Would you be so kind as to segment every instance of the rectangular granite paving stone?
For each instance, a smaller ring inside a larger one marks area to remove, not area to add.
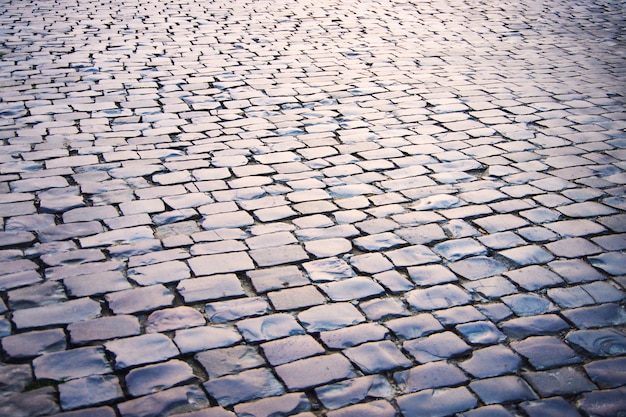
[[[615,415],[624,408],[624,383],[618,374],[624,315],[624,198],[624,105],[620,22],[626,20],[617,0],[606,0],[601,8],[576,0],[550,5],[549,14],[527,1],[503,0],[500,8],[457,0],[367,4],[362,0],[311,2],[158,2],[102,4],[81,0],[74,4],[7,3],[3,28],[9,35],[0,54],[0,291],[0,335],[4,353],[0,415],[56,415],[60,417],[166,416],[205,417],[292,415],[404,417],[478,417]],[[68,352],[98,350],[104,345],[117,350],[97,357],[110,367],[125,356],[134,358],[126,368],[81,376]],[[73,373],[49,387],[33,378],[46,370],[42,363]],[[160,340],[165,350],[140,341]],[[573,351],[580,361],[565,364]]]

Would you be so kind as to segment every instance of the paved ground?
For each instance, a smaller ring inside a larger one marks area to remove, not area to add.
[[[69,0],[23,2],[0,0],[0,336],[0,416],[283,416],[469,417],[624,416],[626,412],[626,347],[624,297],[626,282],[626,110],[626,9],[621,1],[335,0],[308,1]]]

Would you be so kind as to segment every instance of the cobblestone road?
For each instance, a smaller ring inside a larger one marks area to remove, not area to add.
[[[473,417],[625,416],[626,408],[626,346],[624,296],[626,281],[626,110],[626,13],[623,1],[333,0],[262,1],[248,0],[42,0],[29,2],[0,0],[0,270],[0,416],[182,416]]]

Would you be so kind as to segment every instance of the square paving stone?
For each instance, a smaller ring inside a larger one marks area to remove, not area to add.
[[[457,281],[459,279],[448,269],[441,265],[426,265],[424,266],[408,267],[407,270],[412,281],[421,286],[425,287],[439,284],[443,284]]]
[[[241,296],[245,295],[243,288],[241,283],[235,274],[220,274],[207,277],[194,278],[181,280],[176,288],[183,298],[186,303],[190,303],[200,301],[208,301],[217,300],[221,298]]]
[[[390,232],[385,232],[374,234],[354,239],[354,245],[361,250],[371,252],[384,250],[399,246],[406,244],[406,242],[395,234]]]
[[[47,353],[66,350],[66,336],[62,329],[49,329],[51,330],[34,331],[6,336],[0,340],[2,348],[8,358],[19,359],[34,357]]]
[[[571,367],[565,367],[561,368],[539,372],[527,372],[522,375],[526,379],[541,397],[562,396],[573,395],[594,390],[598,388],[581,372]]]
[[[507,249],[499,252],[500,255],[521,266],[536,264],[544,264],[554,259],[554,256],[540,247],[535,245],[529,245],[510,249]]]
[[[567,260],[557,260],[549,263],[548,266],[555,272],[564,278],[569,283],[576,283],[601,280],[606,278],[597,270],[582,260],[578,259]]]
[[[484,378],[516,373],[522,364],[522,359],[510,349],[500,344],[480,349],[474,350],[471,358],[459,363],[460,368],[466,372],[477,378]]]
[[[147,287],[143,287],[107,294],[105,298],[114,314],[128,314],[155,310],[162,307],[172,306],[174,300],[174,296],[168,288],[160,284]]]
[[[37,357],[33,362],[34,374],[37,379],[47,379],[59,381],[78,378],[93,375],[99,375],[111,372],[111,368],[105,357],[104,350],[100,347],[84,347],[58,352],[53,352]]]
[[[367,398],[390,398],[393,394],[393,388],[385,378],[379,375],[372,375],[348,380],[320,387],[315,390],[318,397],[325,407],[332,410],[362,401]]]
[[[554,336],[534,336],[521,341],[511,343],[511,348],[521,355],[527,358],[532,366],[536,369],[540,370],[580,363],[582,360],[578,356],[574,350]]]
[[[358,345],[367,342],[385,339],[388,335],[388,329],[377,323],[364,323],[366,324],[361,324],[328,331],[324,331],[320,333],[320,339],[324,345],[331,349],[343,349]]]
[[[16,310],[19,309],[38,307],[65,301],[67,300],[64,289],[59,282],[46,282],[21,288],[9,291],[7,294],[9,308]]]
[[[378,320],[411,315],[401,300],[393,298],[376,298],[371,300],[360,302],[359,307],[365,314],[369,320]]]
[[[355,375],[354,369],[348,360],[342,354],[336,353],[303,359],[276,367],[275,370],[279,377],[285,384],[289,390],[298,390],[310,388],[344,379],[353,378]]]
[[[45,387],[21,393],[17,393],[7,397],[6,401],[4,402],[2,411],[8,415],[14,416],[25,415],[42,415],[58,413],[60,411],[57,399],[57,391],[52,387]]]
[[[596,416],[606,417],[620,415],[618,414],[626,408],[626,388],[621,387],[619,388],[592,392],[583,394],[582,398],[577,404],[579,409],[585,413]]]
[[[397,402],[401,412],[404,417],[421,417],[425,416],[436,417],[444,417],[472,409],[479,403],[477,399],[466,387],[460,387],[456,388],[447,388],[431,390],[426,390],[415,393],[405,395],[397,397]]]
[[[423,289],[417,289],[407,293],[406,300],[414,311],[423,311],[444,309],[456,306],[468,304],[471,300],[471,296],[459,287],[453,284],[444,284],[430,287]]]
[[[139,417],[149,415],[168,415],[172,409],[182,413],[208,407],[210,403],[203,391],[198,386],[191,385],[184,386],[173,388],[121,403],[117,406],[121,415],[125,417]]]
[[[211,349],[196,354],[195,358],[209,375],[209,378],[217,378],[226,375],[237,374],[241,371],[262,366],[266,363],[254,347],[250,346],[239,345],[237,346],[220,349]]]
[[[184,383],[191,382],[195,378],[192,367],[185,362],[178,360],[171,360],[165,362],[133,369],[125,376],[126,385],[130,394],[134,397],[146,395]]]
[[[618,276],[626,274],[626,254],[618,252],[609,252],[594,256],[589,258],[589,262],[595,267],[601,269],[611,275]]]
[[[220,274],[232,272],[249,270],[254,269],[254,263],[247,253],[243,252],[233,252],[229,253],[200,256],[194,257],[188,260],[189,265],[196,276]]]
[[[374,417],[393,417],[397,415],[396,409],[386,400],[376,400],[374,401],[352,405],[339,410],[329,411],[327,414],[328,417],[349,417],[353,416]]]
[[[304,334],[304,330],[292,315],[279,313],[256,318],[247,319],[239,321],[236,325],[243,337],[249,342],[255,342],[271,340],[289,336]]]
[[[193,308],[185,306],[178,306],[180,307],[169,308],[155,311],[148,316],[144,324],[146,334],[147,333],[151,333],[164,332],[191,327],[204,325],[206,321],[201,313],[197,310]]]
[[[453,333],[446,331],[447,332],[436,333],[426,337],[405,341],[402,346],[410,354],[419,362],[424,363],[442,360],[460,356],[465,354],[472,349],[460,338]]]
[[[502,300],[513,312],[519,316],[533,316],[557,311],[557,308],[547,299],[539,295],[532,293],[521,293],[502,297]]]
[[[506,336],[498,330],[494,324],[488,321],[476,321],[478,322],[466,323],[457,325],[456,329],[461,335],[469,343],[473,345],[485,345],[499,343],[506,340]]]
[[[310,283],[304,276],[302,272],[295,266],[290,265],[286,266],[263,269],[259,269],[245,273],[250,279],[254,288],[258,292],[263,293],[268,291],[281,289],[291,287],[296,287]]]
[[[385,324],[398,338],[405,340],[419,338],[443,330],[441,323],[430,314],[426,313],[422,313],[408,317],[399,318],[387,321]]]
[[[445,361],[436,361],[417,366],[405,371],[401,371],[394,373],[394,379],[404,393],[416,392],[426,389],[430,389],[455,386],[465,383],[469,380],[460,369],[453,365],[449,364]]]
[[[101,313],[101,307],[99,303],[88,298],[80,298],[46,306],[13,311],[13,321],[18,329],[43,327],[60,324],[68,324],[93,318],[99,317]]]
[[[304,243],[304,247],[309,253],[318,258],[325,258],[342,254],[352,250],[352,244],[348,239],[340,238],[332,238],[330,239],[322,239],[309,241]]]
[[[99,222],[93,221],[95,222],[87,222],[68,224],[57,225],[37,230],[37,234],[41,242],[45,243],[47,242],[60,241],[78,237],[82,238],[81,241],[81,247],[86,248],[94,246],[105,246],[101,243],[103,238],[98,236],[108,232],[103,232],[103,227]],[[82,239],[87,239],[83,242]]]
[[[602,233],[606,230],[604,227],[590,220],[584,219],[577,219],[575,220],[567,220],[549,223],[545,225],[548,228],[565,238],[568,237],[580,237]]]
[[[370,278],[364,277],[354,277],[334,282],[318,284],[318,287],[333,301],[346,301],[367,298],[384,293],[384,288]]]
[[[357,255],[350,258],[350,263],[353,267],[362,272],[370,274],[377,273],[389,270],[393,268],[393,264],[386,258],[382,254],[378,253],[367,253],[369,254]]]
[[[511,214],[500,214],[473,220],[476,224],[489,233],[503,232],[503,231],[520,228],[528,225],[528,221]]]
[[[503,274],[525,290],[530,291],[535,291],[544,288],[563,284],[565,282],[558,275],[543,267],[534,265],[518,269],[505,272]]]
[[[571,328],[562,318],[555,314],[543,314],[541,315],[516,318],[502,322],[500,326],[504,333],[510,338],[519,339],[523,339],[529,336],[533,336],[557,334],[564,330]]]
[[[450,261],[456,261],[469,256],[486,255],[488,250],[478,242],[470,238],[465,238],[463,239],[459,239],[447,241],[436,244],[433,248],[434,251]]]
[[[476,321],[486,320],[486,318],[478,309],[473,306],[460,306],[434,312],[433,315],[443,326],[448,326]]]
[[[472,293],[477,293],[489,299],[498,299],[503,296],[512,294],[518,291],[516,286],[511,282],[505,278],[497,275],[496,277],[486,278],[474,281],[463,283],[463,287]]]
[[[301,286],[303,287],[290,288],[279,291],[274,291],[267,294],[268,298],[275,309],[279,311],[285,311],[304,308],[326,303],[326,299],[322,293],[313,285]]]
[[[406,266],[413,266],[431,263],[440,262],[440,258],[424,245],[414,245],[404,248],[385,252],[385,254],[397,267]]]
[[[611,328],[604,329],[582,330],[572,332],[567,335],[565,340],[571,345],[577,348],[582,349],[589,354],[598,357],[610,357],[618,355],[626,351],[626,336],[619,330]]]
[[[501,376],[492,378],[472,381],[469,385],[470,389],[476,393],[484,403],[488,405],[493,404],[500,404],[508,402],[518,402],[538,399],[538,396],[524,380],[516,376]]]
[[[307,272],[311,280],[315,282],[334,281],[352,277],[356,275],[348,263],[341,259],[332,256],[331,258],[327,258],[304,263],[303,266]]]
[[[535,227],[528,227],[519,229],[515,232],[530,242],[547,242],[556,240],[560,237],[558,234],[544,227],[539,226]]]
[[[478,257],[469,258],[459,261],[451,263],[448,266],[452,271],[469,280],[475,280],[490,277],[505,272],[508,268],[502,263],[489,257],[481,256],[476,256]]]
[[[335,304],[324,305],[312,307],[298,314],[297,317],[308,332],[316,332],[333,330],[348,326],[354,325],[365,321],[365,317],[350,303],[333,303]]]
[[[393,342],[386,340],[384,341],[372,342],[364,344],[344,350],[344,354],[365,373],[369,374],[373,374],[393,369],[402,368],[406,368],[412,365],[412,362],[403,355]]]
[[[222,325],[208,326],[196,327],[189,329],[177,330],[174,336],[174,341],[182,353],[198,352],[204,350],[219,348],[234,345],[242,340],[241,336],[233,327]]]
[[[135,316],[127,315],[120,315],[116,316],[110,316],[92,319],[78,322],[68,325],[67,329],[70,335],[70,340],[75,344],[85,344],[92,341],[112,339],[139,335],[140,331],[140,325],[139,321]]]
[[[145,286],[183,280],[190,277],[190,270],[184,262],[175,260],[141,267],[131,268],[127,271],[128,278],[137,283],[138,285]]]
[[[582,238],[570,238],[566,239],[562,239],[558,241],[547,244],[546,248],[555,255],[564,258],[579,258],[583,256],[592,255],[602,252],[602,249],[586,239]]]
[[[122,339],[118,339],[107,342],[103,346],[115,357],[115,369],[123,369],[137,365],[153,363],[169,359],[179,354],[179,351],[170,338],[162,334],[146,334]]]
[[[66,278],[62,281],[66,287],[69,294],[75,297],[90,296],[131,289],[132,286],[120,271],[105,271],[97,274],[88,274]]]
[[[390,293],[402,293],[414,288],[413,283],[406,278],[396,270],[390,270],[375,274],[374,273],[373,278],[387,289]]]
[[[261,297],[248,297],[224,301],[220,301],[206,304],[205,308],[206,314],[210,322],[215,323],[223,323],[247,317],[251,317],[263,315],[270,311],[269,305],[265,299]]]
[[[434,224],[421,225],[423,226],[408,227],[397,229],[393,232],[411,244],[429,244],[429,243],[446,239],[446,235],[441,226]]]
[[[118,378],[112,375],[95,375],[66,382],[59,385],[59,392],[60,404],[64,410],[69,410],[96,405],[122,399],[123,397],[123,392],[119,382]]]
[[[265,356],[270,363],[275,366],[280,365],[324,353],[324,348],[309,335],[295,335],[285,338],[268,342],[261,345]]]
[[[575,408],[563,398],[557,397],[542,400],[525,402],[519,405],[530,417],[560,417],[562,416],[581,417],[581,415],[576,408]]]
[[[464,413],[458,414],[458,417],[512,417],[514,416],[501,405],[491,405],[487,406],[481,407]]]
[[[602,388],[613,388],[621,386],[626,382],[626,372],[623,371],[626,369],[626,358],[610,358],[612,359],[598,360],[584,365],[584,368],[587,374],[595,384]]]
[[[561,313],[579,329],[586,329],[604,327],[612,327],[626,324],[626,312],[622,307],[617,304],[603,304],[601,305],[586,307],[570,310],[565,310]]]
[[[303,393],[291,393],[276,397],[270,397],[261,399],[247,403],[235,405],[234,410],[240,415],[268,416],[277,415],[293,415],[305,412],[311,410],[311,405],[307,396]],[[304,414],[298,414],[299,417]]]
[[[260,267],[272,266],[308,260],[309,257],[300,245],[285,245],[279,247],[250,250],[249,253],[252,258]],[[252,268],[242,268],[245,269],[254,269]]]

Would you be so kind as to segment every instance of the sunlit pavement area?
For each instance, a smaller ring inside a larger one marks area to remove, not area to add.
[[[626,344],[624,298],[626,279],[626,95],[626,9],[622,1],[448,0],[214,0],[44,0],[0,1],[0,415],[21,416],[350,417],[530,417],[623,416],[626,411]]]

